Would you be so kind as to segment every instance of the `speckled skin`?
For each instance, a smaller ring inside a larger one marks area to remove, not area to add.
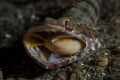
[[[75,0],[75,1],[72,7],[66,11],[63,15],[63,16],[58,19],[46,18],[46,19],[45,23],[34,27],[29,30],[28,31],[25,36],[29,34],[31,34],[35,32],[39,32],[43,31],[50,32],[55,32],[60,31],[71,35],[78,38],[79,39],[83,40],[86,44],[86,45],[85,49],[73,55],[72,55],[65,57],[61,60],[54,62],[45,61],[45,60],[39,58],[36,54],[34,50],[34,48],[28,47],[26,44],[25,46],[29,54],[38,64],[47,69],[50,69],[60,67],[68,64],[73,62],[84,58],[89,55],[90,55],[90,53],[100,47],[100,41],[98,36],[96,32],[96,31],[92,30],[94,29],[92,28],[97,20],[98,15],[99,15],[101,0]]]

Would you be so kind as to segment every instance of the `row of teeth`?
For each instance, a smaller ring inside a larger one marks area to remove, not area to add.
[[[66,57],[64,58],[56,61],[56,63],[64,62],[64,61],[68,60],[72,61],[71,60],[70,58],[74,56],[75,59],[76,56],[75,55],[79,54],[79,52],[75,53],[74,55],[70,55],[69,59],[68,57]]]
[[[54,32],[55,33],[60,30],[62,32],[64,32],[74,37],[81,38],[83,36],[79,35],[77,36],[76,34],[72,34],[72,32],[69,32],[61,29],[55,28],[55,31],[54,29],[48,30],[45,31],[50,33],[50,31]]]

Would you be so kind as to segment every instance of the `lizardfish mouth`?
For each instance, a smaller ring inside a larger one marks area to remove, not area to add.
[[[43,24],[45,25],[41,25],[38,27],[33,27],[32,29],[28,30],[28,31],[25,36],[23,41],[26,48],[29,54],[38,64],[47,69],[54,68],[66,65],[70,63],[79,59],[80,59],[86,55],[86,54],[90,49],[88,45],[89,45],[87,41],[83,35],[79,34],[79,36],[77,33],[77,35],[71,31],[69,31],[57,28],[54,27],[55,25],[51,25]],[[54,26],[52,27],[50,26]]]

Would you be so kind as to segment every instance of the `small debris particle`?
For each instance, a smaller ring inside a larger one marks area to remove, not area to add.
[[[32,16],[31,14],[31,18],[34,19],[37,17],[33,14]]]
[[[107,54],[109,53],[104,53],[105,56],[109,55]]]
[[[8,38],[12,38],[12,35],[9,34],[5,34],[5,37]]]
[[[100,57],[95,61],[95,65],[100,66],[104,66],[108,64],[108,59],[104,57]]]

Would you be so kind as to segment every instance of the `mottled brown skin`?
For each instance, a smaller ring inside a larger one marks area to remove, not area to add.
[[[29,43],[30,43],[29,40],[30,39],[34,41],[35,39],[30,35],[35,33],[35,34],[44,36],[45,38],[49,37],[47,36],[49,32],[50,34],[50,36],[55,34],[59,35],[63,34],[67,34],[72,36],[78,39],[83,41],[86,45],[85,48],[74,54],[73,55],[63,56],[57,55],[53,53],[55,52],[50,52],[50,60],[45,59],[45,60],[40,57],[36,54],[38,54],[38,51],[40,55],[41,53],[37,49],[33,47],[29,47],[29,46],[25,44],[25,46],[29,54],[38,64],[47,69],[50,69],[60,67],[68,64],[73,62],[84,58],[89,55],[90,55],[91,51],[93,51],[100,47],[100,40],[96,32],[91,28],[95,25],[98,15],[99,15],[101,0],[75,0],[73,7],[72,7],[65,12],[62,17],[58,18],[60,19],[46,18],[46,19],[45,23],[34,27],[29,30],[28,31],[25,36],[25,38],[27,37]],[[22,41],[25,42],[27,41]],[[39,37],[38,38],[39,40]]]

